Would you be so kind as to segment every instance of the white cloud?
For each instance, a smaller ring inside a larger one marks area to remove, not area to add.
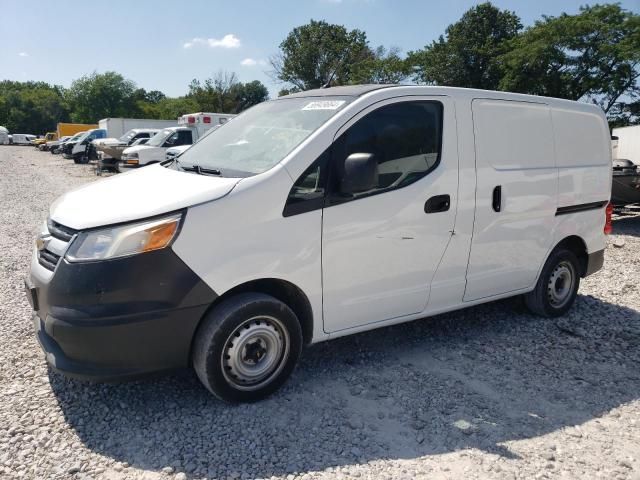
[[[27,57],[30,55],[26,52],[21,52],[17,54],[19,55],[17,56],[23,57]]]
[[[209,38],[202,38],[198,37],[194,38],[190,41],[184,43],[182,48],[188,49],[194,46],[198,45],[202,45],[207,46],[211,48],[238,48],[242,45],[240,39],[233,34],[225,34],[221,39]]]
[[[267,64],[266,60],[262,59],[258,60],[251,58],[246,58],[239,63],[243,66],[250,67],[252,67],[257,65],[264,66]]]

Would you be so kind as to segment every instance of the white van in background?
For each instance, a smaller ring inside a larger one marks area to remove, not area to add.
[[[608,124],[602,110],[592,104],[508,93],[444,87],[367,85],[329,88],[298,93],[259,104],[185,151],[177,160],[88,184],[63,195],[51,206],[49,218],[36,244],[27,286],[38,338],[52,367],[74,377],[114,380],[172,368],[192,366],[207,389],[225,401],[254,401],[272,393],[289,377],[304,345],[521,294],[532,313],[546,317],[564,316],[576,299],[581,278],[598,271],[603,265],[607,230],[610,226],[611,154]]]
[[[151,138],[145,145],[127,148],[123,151],[121,160],[118,164],[118,168],[121,172],[126,169],[135,168],[164,161],[166,148],[184,145],[190,145],[194,143],[213,127],[223,124],[236,115],[198,112],[200,113],[189,114],[179,117],[177,126],[164,129]]]
[[[165,160],[173,160],[184,152],[193,145],[183,145],[167,148],[165,152]],[[203,136],[198,139],[198,141],[201,141],[209,135],[213,133],[217,129],[223,125],[216,125],[208,130]]]
[[[15,145],[31,145],[33,140],[34,140],[39,137],[35,136],[37,135],[27,134],[15,134],[15,133],[11,135],[12,139],[10,142],[11,143]]]

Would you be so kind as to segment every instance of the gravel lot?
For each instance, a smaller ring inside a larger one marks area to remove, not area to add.
[[[74,382],[49,371],[32,332],[30,309],[22,290],[22,278],[27,272],[34,235],[54,198],[68,189],[97,179],[92,169],[29,147],[0,147],[0,436],[0,478],[184,479],[189,478],[361,478],[365,479],[526,478],[640,479],[640,215],[617,219],[606,253],[605,269],[583,282],[577,304],[566,318],[544,321],[527,314],[517,300],[502,301],[432,318],[324,343],[305,349],[301,364],[285,388],[267,401],[252,405],[228,406],[210,397],[190,371],[136,383],[107,385]]]

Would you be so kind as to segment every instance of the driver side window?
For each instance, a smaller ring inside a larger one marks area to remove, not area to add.
[[[164,146],[169,147],[176,146],[176,142],[178,139],[178,132],[175,132],[165,140]]]
[[[353,194],[349,199],[367,196],[406,186],[420,179],[436,168],[440,160],[442,132],[442,103],[433,101],[412,101],[391,104],[379,108],[367,114],[340,136],[334,145],[333,164],[335,171],[332,192],[338,195],[337,186],[343,174],[345,159],[350,155],[356,153],[372,154],[378,167],[378,184],[370,190]],[[342,197],[341,202],[346,199]]]

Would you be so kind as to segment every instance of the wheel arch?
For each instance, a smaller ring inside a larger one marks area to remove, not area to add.
[[[300,322],[303,336],[303,340],[305,344],[309,344],[313,336],[313,312],[310,301],[304,292],[298,287],[292,283],[278,278],[263,278],[249,281],[234,287],[217,297],[203,315],[194,332],[192,343],[195,339],[198,329],[204,318],[209,312],[224,300],[240,293],[247,293],[251,292],[267,294],[279,300],[287,305],[296,315]]]
[[[566,248],[576,255],[580,263],[580,276],[585,277],[588,265],[588,252],[586,243],[579,235],[571,235],[564,238],[556,244],[549,254],[559,248]]]

